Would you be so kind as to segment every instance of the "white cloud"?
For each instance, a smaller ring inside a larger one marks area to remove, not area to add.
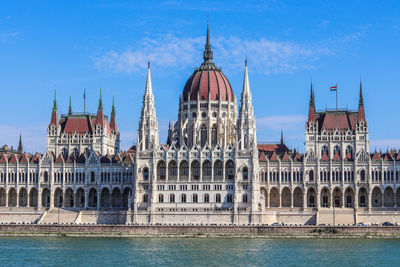
[[[267,74],[292,72],[302,69],[312,69],[316,60],[324,56],[329,56],[335,54],[328,47],[321,44],[317,45],[305,45],[293,42],[279,41],[269,40],[265,38],[255,39],[243,39],[233,36],[228,38],[221,37],[213,38],[212,43],[215,61],[219,65],[223,65],[232,70],[236,70],[238,66],[243,66],[244,57],[247,57],[251,65],[256,71]],[[142,71],[146,66],[147,60],[151,60],[152,64],[167,69],[172,67],[180,69],[199,64],[199,59],[201,56],[201,52],[204,47],[204,37],[190,38],[181,38],[169,34],[158,38],[152,39],[146,38],[140,41],[135,48],[130,48],[120,51],[113,50],[107,52],[100,56],[95,57],[95,64],[99,70],[130,73],[136,71]]]
[[[18,32],[3,32],[5,33],[0,33],[0,43],[6,43],[11,41],[15,39],[19,34]]]

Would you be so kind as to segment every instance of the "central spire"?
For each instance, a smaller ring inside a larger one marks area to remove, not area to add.
[[[209,25],[207,22],[207,37],[206,42],[205,49],[203,53],[204,63],[211,63],[213,58],[213,53],[211,49],[210,39],[209,34]]]

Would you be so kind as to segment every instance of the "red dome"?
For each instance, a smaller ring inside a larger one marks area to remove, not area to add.
[[[203,63],[200,68],[196,69],[194,73],[190,77],[186,83],[183,92],[183,101],[202,100],[209,100],[234,101],[234,96],[233,91],[229,82],[225,75],[222,73],[221,69],[216,68],[213,63]]]
[[[200,67],[195,70],[186,83],[183,92],[183,101],[202,100],[209,100],[234,101],[234,96],[232,88],[226,76],[222,73],[221,69],[217,68],[212,61],[213,53],[211,49],[211,45],[209,41],[209,28],[207,24],[207,38],[205,48],[203,55],[204,61]]]

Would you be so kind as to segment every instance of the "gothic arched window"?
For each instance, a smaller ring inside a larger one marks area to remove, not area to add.
[[[217,130],[216,125],[213,125],[211,129],[211,145],[214,146],[217,144]]]
[[[202,125],[201,128],[201,146],[203,147],[207,142],[207,127],[204,125]]]

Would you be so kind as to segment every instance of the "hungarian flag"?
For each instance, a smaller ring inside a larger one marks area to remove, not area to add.
[[[336,91],[337,89],[337,85],[330,87],[330,91]]]

